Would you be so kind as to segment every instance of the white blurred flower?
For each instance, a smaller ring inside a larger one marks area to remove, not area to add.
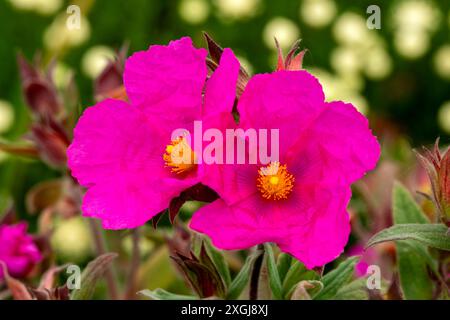
[[[44,35],[44,43],[47,48],[53,51],[58,51],[68,47],[78,46],[84,42],[89,38],[90,34],[90,25],[88,20],[83,16],[81,16],[81,21],[79,29],[73,29],[69,30],[66,25],[67,16],[65,13],[56,17],[50,26],[45,30]]]
[[[355,13],[350,12],[346,12],[340,16],[336,22],[333,27],[333,34],[335,38],[339,43],[349,45],[363,45],[367,43],[367,39],[370,38],[369,34],[369,30],[366,25],[366,20],[361,16]]]
[[[185,21],[191,24],[200,24],[204,22],[208,18],[210,11],[209,3],[204,0],[182,0],[179,4],[178,8],[178,12],[181,18]]]
[[[365,57],[365,63],[364,70],[367,77],[373,80],[380,80],[386,78],[392,71],[392,60],[390,56],[385,49],[377,47],[372,49],[373,50],[368,50],[367,54]]]
[[[0,100],[0,134],[5,132],[9,130],[11,127],[13,123],[14,119],[14,111],[12,105],[8,102],[4,100]]]
[[[81,217],[74,217],[69,219],[60,221],[56,226],[51,238],[51,245],[61,260],[76,263],[84,261],[88,255],[92,254],[92,241],[90,231],[86,221]]]
[[[392,21],[395,28],[400,29],[408,29],[410,30],[414,29],[420,31],[435,31],[439,25],[441,18],[441,13],[433,1],[427,0],[404,0],[394,7],[392,14]]]
[[[14,7],[20,10],[27,10],[34,11],[40,14],[45,15],[49,15],[54,13],[59,10],[62,4],[62,0],[8,0]]]
[[[82,69],[84,74],[93,79],[97,77],[105,68],[109,61],[114,60],[115,56],[115,52],[111,48],[104,46],[94,46],[87,50],[82,59]]]
[[[147,255],[154,249],[155,245],[151,240],[144,237],[143,237],[139,240],[138,245],[139,243],[139,249],[141,256],[145,256]],[[132,255],[133,247],[133,239],[132,235],[128,235],[130,236],[125,237],[122,242],[122,247],[126,253],[130,256]]]
[[[315,28],[321,28],[327,26],[333,20],[336,15],[337,9],[334,0],[304,0],[300,8],[300,15],[304,22],[308,25]]]
[[[266,45],[270,48],[275,48],[275,44],[274,39],[276,37],[282,49],[291,47],[294,42],[299,39],[300,35],[300,31],[296,24],[292,21],[286,18],[282,17],[275,17],[267,23],[263,31],[263,39]]]
[[[352,47],[348,47],[340,46],[333,49],[330,59],[331,59],[331,65],[337,72],[342,74],[351,73],[356,73],[360,70],[361,66],[361,59],[359,55],[357,50]]]
[[[394,37],[394,45],[398,53],[404,57],[410,59],[416,59],[422,57],[428,50],[430,46],[430,38],[428,34],[424,31],[401,29],[397,31]]]
[[[70,80],[73,73],[72,70],[68,66],[61,62],[57,62],[53,71],[53,79],[56,86],[56,87],[61,89],[66,87],[68,84]]]
[[[254,15],[258,13],[261,6],[261,0],[214,0],[214,4],[215,4],[218,10],[219,15],[225,18],[237,19],[241,19],[253,17]]]
[[[450,101],[446,101],[440,108],[438,112],[438,123],[442,130],[449,134],[450,134]]]
[[[441,76],[441,77],[445,79],[450,80],[450,44],[446,44],[438,49],[435,54],[433,58],[434,67],[437,74]]]
[[[353,104],[356,109],[363,114],[367,114],[369,110],[369,106],[367,101],[357,90],[361,90],[362,83],[358,81],[358,77],[351,76],[347,75],[343,77],[341,76],[335,76],[325,70],[318,68],[308,68],[308,71],[312,74],[317,77],[323,88],[327,102],[329,102],[338,100]]]

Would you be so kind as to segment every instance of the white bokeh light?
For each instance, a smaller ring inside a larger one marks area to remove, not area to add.
[[[205,0],[182,0],[179,4],[178,8],[178,12],[181,18],[188,23],[193,24],[200,24],[206,21],[208,17],[210,12],[210,8],[209,3]]]
[[[438,112],[438,123],[441,129],[444,131],[448,134],[450,134],[450,101],[446,101],[440,108]]]
[[[263,31],[263,39],[266,45],[270,48],[275,48],[274,38],[277,39],[281,47],[285,49],[290,47],[295,41],[299,39],[300,35],[300,30],[296,24],[292,21],[286,18],[282,17],[275,17],[267,23]]]
[[[261,8],[262,2],[261,0],[214,0],[214,3],[218,11],[218,15],[224,18],[233,19],[241,19],[250,18],[257,14]]]
[[[445,79],[450,80],[450,44],[447,44],[442,46],[438,49],[434,55],[433,59],[433,63],[435,71],[438,75]]]
[[[429,50],[430,44],[430,38],[428,34],[424,31],[402,29],[397,31],[394,37],[394,46],[397,52],[402,56],[408,59],[417,59],[421,57]]]
[[[13,123],[14,119],[14,111],[12,105],[8,102],[4,100],[0,100],[0,134],[5,132],[9,130],[11,127]]]
[[[62,5],[63,1],[61,0],[8,0],[14,7],[20,10],[27,10],[34,11],[40,14],[45,15],[50,15],[54,13],[60,9]]]
[[[301,3],[300,9],[300,16],[306,25],[316,28],[322,28],[330,24],[336,15],[337,11],[336,5],[334,0],[306,0]]]
[[[91,78],[96,78],[105,68],[109,61],[114,60],[115,56],[114,51],[110,48],[106,46],[94,46],[87,50],[82,59],[82,69],[84,74]]]

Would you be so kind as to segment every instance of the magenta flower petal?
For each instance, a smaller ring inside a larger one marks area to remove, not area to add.
[[[84,215],[101,219],[105,228],[112,229],[132,228],[141,225],[166,208],[171,198],[178,195],[184,188],[196,183],[196,179],[187,179],[180,181],[175,177],[171,178],[170,171],[165,167],[162,157],[167,141],[159,139],[163,128],[157,123],[151,123],[143,112],[139,109],[121,101],[109,99],[87,109],[80,119],[74,132],[74,139],[68,150],[68,163],[73,175],[81,184],[89,189],[84,199],[82,208]],[[166,139],[171,139],[169,134]]]
[[[380,155],[380,146],[370,130],[367,119],[351,105],[338,101],[325,104],[325,109],[302,136],[288,154],[291,171],[297,172],[298,179],[305,181],[333,181],[337,184],[348,185],[360,178],[367,172],[375,168]]]
[[[209,235],[216,246],[223,249],[243,249],[256,244],[267,242],[276,242],[281,250],[294,256],[310,268],[323,265],[339,256],[347,242],[350,231],[349,217],[346,209],[351,195],[350,184],[374,167],[379,157],[380,149],[377,141],[369,129],[367,120],[351,106],[341,102],[325,103],[322,88],[315,78],[304,71],[291,72],[283,71],[252,77],[237,107],[240,113],[240,128],[280,129],[279,159],[268,166],[264,164],[242,165],[218,165],[208,169],[202,181],[214,188],[222,199],[203,207],[194,214],[190,226],[195,230]],[[263,167],[271,172],[261,171]]]
[[[168,46],[153,45],[146,51],[136,52],[126,60],[124,75],[124,84],[131,104],[141,106],[146,112],[168,120],[181,117],[186,122],[199,119],[201,113],[202,93],[207,74],[207,69],[205,61],[207,54],[206,49],[194,49],[191,38],[186,37],[170,42]]]
[[[231,113],[236,95],[236,83],[238,78],[240,66],[239,62],[230,48],[225,48],[222,54],[219,65],[207,83],[205,96],[204,111],[204,115],[211,115],[211,114],[224,112]]]
[[[15,225],[0,225],[0,261],[6,264],[8,272],[11,276],[20,278],[26,276],[32,269],[32,268],[42,260],[42,256],[38,248],[34,242],[31,236],[27,234],[27,223],[20,223]],[[0,280],[3,276],[3,268],[0,267]]]
[[[322,88],[317,79],[305,71],[281,71],[268,74],[259,74],[251,78],[238,104],[238,109],[240,116],[240,123],[242,128],[269,129],[280,129],[280,138],[283,142],[280,146],[280,154],[284,154],[284,150],[286,150],[295,142],[301,132],[307,128],[312,121],[320,115],[324,108],[324,96]]]
[[[218,200],[211,204],[203,207],[195,213],[190,223],[190,227],[199,232],[208,234],[215,246],[223,249],[234,250],[243,249],[265,242],[275,242],[281,250],[292,255],[301,261],[309,268],[322,265],[336,258],[341,254],[346,243],[350,232],[349,216],[345,209],[351,195],[350,191],[332,187],[300,185],[297,192],[286,202],[277,203],[269,201],[261,201],[260,196],[256,194],[237,204],[229,206],[222,200]]]
[[[193,149],[193,143],[181,135],[176,138],[171,136],[174,129],[184,128],[192,133],[195,120],[203,120],[205,127],[226,128],[233,120],[230,112],[234,103],[239,64],[231,50],[225,49],[220,63],[216,71],[206,83],[206,107],[202,105],[207,73],[206,60],[206,50],[193,48],[190,38],[184,38],[172,42],[167,46],[152,46],[146,51],[136,53],[127,60],[124,75],[124,81],[130,103],[108,99],[87,109],[79,120],[74,132],[74,139],[68,150],[68,164],[73,176],[88,190],[83,200],[83,215],[101,219],[104,227],[110,229],[132,228],[143,224],[169,206],[170,201],[184,190],[198,183],[204,171],[195,162],[195,155],[189,164],[180,166],[172,162],[170,152],[181,143]]]

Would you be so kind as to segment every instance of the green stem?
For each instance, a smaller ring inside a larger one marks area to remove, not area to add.
[[[104,238],[104,235],[102,231],[99,227],[97,221],[93,219],[88,219],[91,229],[94,240],[96,252],[97,256],[99,256],[106,253],[106,246]],[[118,298],[117,282],[116,281],[115,274],[113,270],[111,265],[105,272],[105,277],[108,288],[108,290],[111,300],[117,300]]]
[[[139,244],[140,236],[139,228],[133,229],[132,238],[132,254],[130,267],[128,275],[127,288],[125,294],[125,299],[130,300],[136,298],[136,284],[140,261],[141,257]]]

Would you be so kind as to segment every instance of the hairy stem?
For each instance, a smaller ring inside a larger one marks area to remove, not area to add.
[[[131,262],[128,275],[127,284],[125,295],[125,299],[129,299],[130,300],[136,298],[136,284],[140,261],[141,256],[140,252],[140,248],[139,244],[140,236],[139,228],[133,229],[132,238],[132,253]]]
[[[93,219],[88,219],[91,229],[94,240],[95,248],[97,256],[99,256],[106,253],[106,247],[104,239],[104,235],[102,231],[99,227],[97,221]],[[118,300],[118,295],[117,284],[114,272],[111,265],[105,272],[105,276],[109,294],[111,300]]]

